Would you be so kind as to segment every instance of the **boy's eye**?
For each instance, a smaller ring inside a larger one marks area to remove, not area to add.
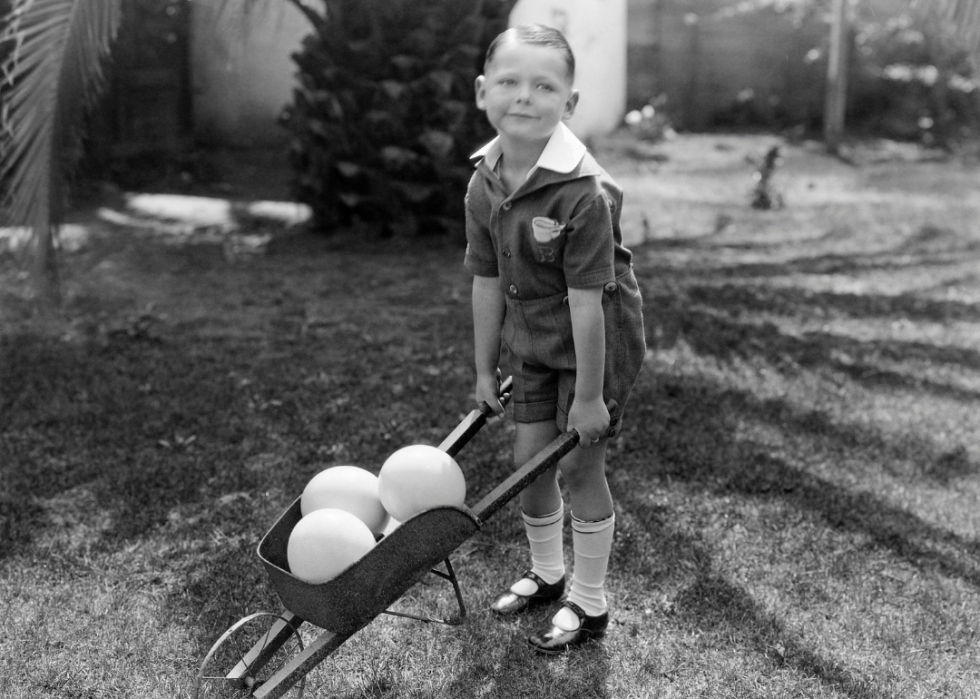
[[[540,86],[539,84],[539,89],[546,91],[553,91],[554,88],[549,84],[541,84]]]

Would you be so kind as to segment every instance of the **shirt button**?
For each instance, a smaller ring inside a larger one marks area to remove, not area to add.
[[[606,284],[604,288],[606,292],[611,293],[617,290],[618,286],[615,282],[611,282]]]
[[[516,296],[518,293],[518,289],[515,285],[511,285],[509,288],[509,293],[510,291],[511,295]]]
[[[503,202],[502,207],[505,211],[509,211],[512,207],[512,203],[510,202]]]
[[[504,248],[503,251],[503,253],[505,257],[509,257],[511,256],[511,252],[509,248]]]

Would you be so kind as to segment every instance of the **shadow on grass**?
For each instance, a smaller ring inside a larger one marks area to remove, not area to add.
[[[768,305],[753,295],[753,287],[708,287],[696,286],[684,292],[677,290],[650,294],[647,304],[656,309],[650,323],[656,327],[661,348],[671,348],[682,338],[698,354],[725,360],[762,360],[777,368],[827,370],[837,371],[861,385],[928,392],[936,396],[967,402],[980,401],[980,392],[906,372],[894,366],[909,362],[918,362],[933,367],[973,370],[980,369],[980,351],[958,347],[941,347],[922,342],[883,340],[864,341],[827,332],[786,333],[771,321],[751,320],[750,313],[765,311],[793,317],[820,317],[826,309],[822,299],[779,293]],[[880,297],[877,302],[886,307],[876,317],[900,319],[909,317],[903,300]],[[965,305],[979,318],[980,309]]]
[[[214,379],[217,364],[208,356],[188,354],[179,347],[146,339],[111,338],[104,344],[53,343],[45,338],[24,336],[3,339],[0,372],[4,387],[2,438],[4,456],[2,467],[7,512],[4,520],[8,535],[0,543],[0,557],[15,547],[27,547],[41,523],[41,503],[83,486],[92,491],[99,506],[111,512],[113,525],[94,546],[111,545],[111,541],[138,535],[163,522],[173,505],[198,499],[202,486],[226,478],[236,478],[236,490],[257,486],[247,472],[227,473],[221,456],[224,446],[242,442],[248,424],[231,418],[237,405],[231,383]],[[238,360],[247,361],[246,352],[223,347],[225,371]]]
[[[275,490],[297,494],[315,469],[350,458],[375,471],[394,447],[412,440],[438,443],[468,407],[457,370],[469,344],[468,309],[458,294],[465,272],[441,276],[449,257],[458,264],[461,251],[421,250],[404,264],[405,251],[353,253],[337,250],[316,259],[304,247],[232,265],[145,241],[138,249],[104,252],[135,259],[110,259],[107,269],[136,267],[147,288],[177,286],[192,312],[158,310],[161,317],[132,317],[100,297],[72,301],[73,336],[66,340],[28,331],[0,333],[0,558],[28,549],[40,531],[50,526],[49,510],[78,489],[93,495],[110,526],[99,531],[94,550],[108,549],[157,529],[177,510],[202,507],[222,496]],[[351,278],[363,281],[352,295]],[[190,258],[204,269],[187,269]]]
[[[705,571],[692,585],[682,591],[674,603],[678,621],[699,629],[710,629],[716,638],[734,647],[751,649],[761,656],[767,658],[773,668],[790,668],[802,676],[816,678],[823,684],[847,696],[874,699],[892,696],[875,687],[871,681],[859,679],[839,663],[826,658],[806,647],[784,629],[782,624],[772,615],[766,612],[742,589],[721,577]]]
[[[867,548],[885,551],[926,573],[956,578],[980,590],[980,543],[944,530],[869,493],[855,491],[826,480],[772,456],[766,445],[736,437],[735,420],[761,421],[809,438],[816,452],[858,451],[874,461],[931,448],[925,445],[891,444],[889,453],[881,454],[890,442],[875,432],[850,425],[837,425],[826,415],[815,411],[801,412],[784,400],[759,400],[749,394],[717,387],[703,380],[667,378],[654,387],[648,382],[638,390],[630,420],[644,425],[630,435],[628,451],[614,458],[613,470],[618,474],[613,486],[617,506],[627,515],[617,529],[613,566],[617,576],[626,576],[646,594],[655,589],[678,589],[663,623],[699,633],[710,629],[709,648],[749,649],[774,669],[784,668],[817,680],[839,694],[864,699],[890,697],[889,693],[841,659],[817,651],[760,604],[746,590],[717,572],[710,552],[700,539],[673,527],[671,510],[648,495],[673,484],[685,483],[689,492],[782,503],[786,509],[807,513],[815,526],[865,535]],[[530,695],[544,695],[556,680],[538,676],[522,655],[526,647],[502,661],[486,654],[479,629],[466,633],[465,670],[453,686],[465,692],[482,691],[492,696],[512,696],[518,685]],[[607,696],[600,673],[595,674],[591,688],[571,684],[561,687],[566,696]],[[579,662],[609,668],[600,646],[571,654]],[[851,583],[852,570],[839,567],[829,574]],[[511,669],[503,679],[488,681],[500,667]]]
[[[653,395],[637,396],[637,402],[649,407],[654,428],[649,436],[646,456],[661,466],[651,473],[699,486],[715,494],[734,493],[753,498],[778,499],[801,511],[817,514],[829,527],[864,533],[878,546],[920,568],[959,578],[980,590],[980,541],[954,534],[867,492],[856,491],[815,476],[772,455],[769,447],[744,438],[736,439],[737,422],[766,424],[808,439],[810,454],[832,461],[843,455],[875,464],[895,459],[928,459],[921,477],[933,480],[938,472],[949,478],[949,471],[974,475],[980,471],[961,450],[951,450],[928,441],[909,438],[901,442],[892,441],[865,427],[835,423],[829,415],[815,410],[801,410],[784,400],[762,400],[748,393],[713,386],[707,382],[671,378],[663,381]],[[691,448],[693,441],[703,445],[698,451]]]
[[[865,535],[867,548],[885,551],[925,573],[958,579],[980,590],[980,542],[942,529],[867,492],[857,492],[814,475],[771,455],[771,448],[736,436],[738,421],[767,423],[785,432],[808,436],[814,453],[832,457],[839,450],[866,454],[871,462],[905,455],[900,444],[892,444],[874,432],[847,425],[835,425],[828,416],[815,411],[803,413],[782,400],[759,400],[750,394],[717,387],[706,381],[670,377],[642,387],[634,397],[633,419],[645,426],[630,433],[627,451],[615,457],[613,491],[617,506],[629,515],[618,526],[612,569],[629,580],[641,580],[654,589],[679,589],[664,622],[693,630],[712,630],[710,644],[752,649],[774,667],[789,667],[850,696],[871,698],[887,696],[836,660],[828,658],[808,647],[740,587],[717,572],[704,542],[673,527],[669,510],[648,495],[683,482],[695,498],[698,491],[716,497],[735,496],[740,501],[780,502],[786,508],[809,514],[809,520],[829,529]],[[828,574],[850,582],[852,571],[845,567]]]
[[[487,655],[486,644],[479,635],[470,635],[465,654],[467,668],[448,685],[446,695],[452,697],[488,696],[493,697],[550,697],[565,699],[616,699],[607,686],[611,665],[610,654],[601,642],[590,643],[570,653],[544,657],[531,650],[524,638],[524,633],[518,632],[508,646],[504,655],[491,665],[478,658]],[[491,619],[489,623],[500,624],[499,620]]]
[[[868,252],[826,253],[814,249],[812,254],[803,254],[783,260],[757,262],[753,261],[725,260],[726,253],[748,251],[760,256],[769,253],[777,254],[788,246],[806,246],[814,241],[741,242],[727,241],[723,235],[711,234],[695,238],[669,239],[655,239],[634,250],[641,253],[641,266],[648,268],[647,261],[656,268],[658,251],[688,251],[702,254],[715,262],[711,267],[711,275],[717,279],[769,278],[790,275],[858,275],[869,272],[889,272],[896,273],[948,266],[959,266],[971,258],[980,258],[980,243],[951,231],[932,237],[931,226],[924,226],[920,231],[899,242],[893,249]],[[849,231],[830,231],[823,244],[833,244],[835,238],[850,238],[857,235]],[[969,317],[977,318],[975,307]]]
[[[702,641],[710,651],[726,648],[752,651],[773,669],[786,668],[815,679],[843,695],[863,699],[879,699],[887,696],[838,661],[824,656],[801,642],[797,634],[788,631],[778,618],[764,609],[742,588],[714,571],[712,559],[702,542],[672,528],[664,512],[643,513],[651,505],[636,495],[643,492],[642,479],[631,475],[625,478],[632,486],[628,489],[616,489],[615,496],[619,505],[645,524],[646,544],[641,550],[634,546],[635,535],[619,526],[613,567],[620,575],[642,573],[636,566],[636,560],[647,559],[649,568],[658,557],[670,563],[670,571],[661,568],[660,575],[649,575],[647,583],[654,589],[681,585],[671,603],[669,611],[660,623],[669,627],[679,627],[700,637],[706,632],[711,635]],[[670,676],[671,669],[661,667],[662,676]]]
[[[980,306],[958,301],[923,298],[908,293],[895,295],[821,292],[796,288],[776,288],[758,283],[733,284],[727,283],[715,285],[692,284],[685,289],[685,296],[692,302],[710,307],[730,309],[732,313],[747,312],[760,312],[791,317],[813,317],[812,310],[819,309],[823,316],[838,315],[855,319],[874,318],[881,320],[908,320],[935,323],[980,320]],[[975,366],[980,366],[975,352],[972,358]]]

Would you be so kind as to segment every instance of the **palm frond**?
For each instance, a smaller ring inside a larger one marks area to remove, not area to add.
[[[58,223],[65,174],[78,158],[83,117],[98,97],[105,81],[102,64],[118,28],[121,12],[121,0],[12,0],[10,13],[0,25],[3,29],[0,40],[9,42],[13,49],[0,68],[0,76],[4,81],[4,137],[0,145],[0,181],[5,182],[9,217],[17,224],[31,227],[35,237],[50,235],[50,228]]]

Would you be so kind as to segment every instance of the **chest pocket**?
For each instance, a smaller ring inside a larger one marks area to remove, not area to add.
[[[532,248],[535,260],[540,263],[547,264],[558,264],[560,260],[560,251],[566,238],[565,231],[567,225],[555,220],[545,217],[538,216],[533,218],[531,223],[532,233]]]

